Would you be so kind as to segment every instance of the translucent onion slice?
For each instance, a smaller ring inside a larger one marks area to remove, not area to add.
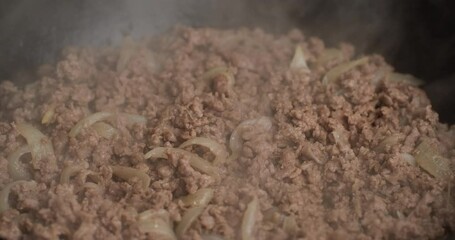
[[[259,117],[261,118],[246,120],[241,123],[235,128],[230,137],[229,144],[229,146],[231,150],[231,155],[228,160],[233,160],[237,158],[240,154],[243,144],[242,136],[243,132],[244,131],[248,128],[254,127],[258,127],[265,131],[269,131],[272,127],[272,122],[270,118],[268,117]]]
[[[50,162],[53,166],[55,163],[55,159],[54,150],[51,141],[41,132],[36,128],[29,124],[25,123],[17,123],[16,127],[18,131],[26,140],[30,150],[32,157],[33,161],[40,161],[47,158]]]
[[[328,84],[334,81],[339,78],[342,74],[360,65],[367,63],[369,59],[368,57],[362,57],[362,58],[341,64],[333,68],[324,76],[323,81],[322,79],[323,84]]]
[[[293,216],[286,216],[284,219],[283,224],[283,228],[288,234],[293,235],[298,231],[298,226],[296,220],[297,219]]]
[[[126,119],[127,123],[131,125],[136,124],[142,125],[147,123],[147,119],[143,116],[135,114],[123,113],[121,113],[117,114],[121,117]]]
[[[188,195],[184,197],[181,199],[184,205],[189,207],[202,206],[206,206],[211,200],[213,198],[214,190],[210,188],[202,188],[204,189],[200,189],[193,194]]]
[[[425,82],[420,79],[417,78],[412,75],[408,74],[396,73],[397,72],[392,72],[388,74],[387,79],[390,81],[394,82],[403,83],[415,86],[419,86],[423,84]]]
[[[176,234],[179,239],[181,238],[190,227],[195,220],[201,215],[205,208],[205,206],[197,206],[199,207],[194,207],[187,210],[183,216],[179,224],[177,225],[176,230]]]
[[[202,158],[197,155],[182,149],[162,147],[158,147],[150,151],[145,154],[145,159],[154,158],[161,158],[168,159],[168,153],[177,154],[188,157],[189,162],[192,167],[204,173],[217,178],[219,177],[219,170],[215,167],[208,161]]]
[[[139,214],[138,219],[138,226],[141,232],[150,234],[153,238],[154,237],[161,239],[165,239],[176,240],[176,236],[173,230],[173,226],[170,220],[169,213],[163,209],[159,210],[148,210],[144,212]]]
[[[113,113],[105,112],[97,112],[86,117],[79,121],[71,130],[69,134],[70,137],[76,137],[82,130],[91,126],[97,122],[105,120],[113,116]]]
[[[8,172],[10,176],[13,180],[30,180],[31,176],[29,172],[26,167],[26,165],[21,162],[20,159],[23,155],[30,152],[28,145],[17,148],[14,152],[9,155],[7,159],[8,161]]]
[[[66,166],[62,171],[60,178],[60,184],[69,184],[70,180],[70,178],[76,174],[77,173],[83,170],[84,169],[80,166]]]
[[[242,240],[250,240],[254,239],[253,235],[254,227],[256,220],[256,216],[257,212],[259,209],[259,202],[257,197],[254,197],[252,201],[248,204],[246,210],[242,219],[241,232],[241,236]]]
[[[115,128],[109,124],[102,122],[98,122],[94,124],[93,124],[92,128],[96,131],[96,133],[104,138],[109,139],[110,139],[119,132]]]
[[[376,151],[385,153],[389,148],[398,144],[401,139],[401,136],[398,134],[391,134],[393,135],[388,136],[377,145],[374,149]]]
[[[413,166],[417,166],[417,163],[415,159],[411,154],[407,153],[400,153],[400,158],[408,163]]]
[[[147,189],[149,187],[151,179],[145,172],[135,168],[119,166],[111,166],[114,175],[126,181],[127,181],[133,178],[137,178],[141,181],[143,189]]]
[[[303,50],[300,45],[297,45],[295,51],[294,56],[290,64],[290,69],[293,70],[302,70],[308,72],[311,70],[308,67],[304,54]]]
[[[231,70],[227,67],[215,67],[204,73],[196,84],[196,89],[194,90],[198,93],[202,93],[205,87],[210,84],[210,81],[214,79],[216,77],[221,75],[222,76],[226,78],[228,82],[228,87],[231,92],[235,83],[235,79]]]
[[[9,201],[9,195],[12,188],[18,184],[23,183],[27,182],[26,181],[20,180],[21,181],[17,181],[7,184],[0,192],[0,213],[1,213],[9,209],[10,208]]]
[[[451,168],[451,164],[449,160],[439,155],[436,144],[428,139],[423,139],[417,147],[414,152],[414,156],[417,163],[420,167],[429,173],[433,176],[437,178],[443,179],[447,179],[453,175]]]
[[[327,48],[329,49],[325,49],[320,55],[316,61],[316,64],[323,66],[329,63],[330,61],[335,60],[342,60],[343,58],[343,53],[341,50],[333,48]]]
[[[54,104],[50,106],[49,106],[48,110],[45,112],[42,118],[41,122],[42,124],[46,124],[50,123],[50,122],[53,118],[55,114],[55,110],[56,106]]]
[[[180,145],[179,148],[184,148],[188,146],[195,145],[199,145],[207,148],[216,156],[214,162],[215,164],[220,163],[225,161],[228,155],[228,153],[225,148],[224,145],[220,144],[215,141],[208,138],[200,137],[196,137],[185,142]]]

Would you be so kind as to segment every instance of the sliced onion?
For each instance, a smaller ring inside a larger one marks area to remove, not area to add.
[[[387,137],[378,144],[374,149],[376,151],[385,153],[389,148],[394,146],[398,144],[401,139],[401,136],[398,134],[394,134]]]
[[[162,209],[160,210],[148,210],[144,212],[139,214],[138,219],[138,226],[141,232],[150,234],[153,238],[154,237],[161,239],[165,239],[176,240],[176,236],[173,230],[172,222],[170,220],[169,213]]]
[[[26,140],[32,156],[33,161],[40,161],[44,159],[48,159],[52,165],[56,165],[55,160],[54,150],[51,141],[41,132],[36,128],[29,124],[25,123],[17,123],[16,127],[18,131]]]
[[[333,68],[324,76],[323,80],[323,84],[328,84],[334,81],[340,77],[340,75],[360,65],[367,63],[369,59],[368,57],[364,57],[359,59],[344,63],[341,64]]]
[[[10,176],[13,180],[30,180],[31,176],[25,165],[20,160],[21,156],[25,154],[30,152],[30,148],[26,145],[18,148],[12,153],[8,156],[8,172]]]
[[[179,224],[177,225],[176,232],[177,237],[180,239],[190,227],[195,220],[201,215],[205,208],[205,206],[197,206],[199,207],[194,207],[187,210],[183,216]]]
[[[411,154],[407,153],[401,153],[400,156],[400,158],[408,163],[413,166],[417,166],[417,163],[415,159]]]
[[[142,125],[147,123],[147,119],[143,116],[135,114],[123,113],[118,114],[118,115],[126,120],[128,124],[132,124],[130,125],[137,124]]]
[[[213,198],[214,190],[210,188],[202,188],[204,189],[200,189],[193,194],[188,195],[184,197],[181,199],[184,205],[189,207],[200,206],[206,206],[211,200]]]
[[[84,169],[80,166],[66,166],[62,171],[60,178],[60,184],[69,184],[70,178],[76,174],[77,173],[83,170]]]
[[[0,192],[0,213],[1,213],[9,209],[10,208],[9,201],[9,195],[12,188],[18,184],[23,183],[27,182],[26,181],[20,180],[21,181],[17,181],[7,184]]]
[[[316,61],[316,64],[323,66],[329,63],[330,61],[335,60],[342,60],[343,58],[343,53],[341,50],[333,48],[327,48],[329,49],[324,49],[324,50],[320,55]]]
[[[118,132],[114,127],[109,124],[102,122],[96,122],[98,123],[93,124],[92,128],[96,131],[97,134],[107,139],[111,139],[112,137],[118,133]]]
[[[168,159],[168,153],[173,154],[178,154],[187,157],[191,166],[199,171],[214,177],[217,178],[219,177],[219,170],[215,167],[208,161],[192,153],[182,149],[162,147],[158,147],[150,151],[145,154],[145,159],[154,158],[161,158]]]
[[[105,112],[99,112],[92,114],[79,121],[71,130],[69,134],[70,137],[76,137],[82,130],[91,126],[97,122],[105,120],[113,116],[113,113]]]
[[[184,148],[188,146],[195,145],[199,145],[207,148],[216,156],[214,162],[215,164],[220,163],[225,161],[228,155],[228,154],[224,146],[225,145],[220,144],[215,141],[208,138],[200,137],[196,137],[185,142],[180,145],[179,148]]]
[[[414,156],[417,163],[420,167],[429,173],[433,176],[437,178],[444,179],[450,178],[453,174],[451,169],[451,165],[450,160],[441,156],[437,148],[436,144],[428,139],[423,139],[417,147],[414,152]]]
[[[126,181],[127,181],[133,178],[137,178],[141,181],[143,189],[147,189],[149,187],[151,179],[145,172],[135,168],[119,166],[111,166],[114,175]]]
[[[232,71],[227,67],[215,67],[204,73],[196,84],[196,89],[194,90],[198,93],[202,93],[204,89],[208,84],[209,86],[209,82],[216,77],[221,75],[227,79],[229,91],[232,91],[235,83],[235,80]]]
[[[414,76],[409,74],[405,74],[393,72],[392,72],[388,74],[387,79],[390,81],[394,82],[403,83],[411,85],[418,86],[422,85],[425,82],[420,79],[419,79]]]
[[[53,118],[55,114],[55,110],[56,106],[54,104],[50,106],[49,106],[48,110],[45,112],[42,118],[41,122],[42,124],[46,124],[50,123],[50,122]]]
[[[296,220],[297,219],[293,216],[286,216],[284,219],[283,224],[283,228],[288,234],[293,235],[298,231],[298,226]]]
[[[261,118],[252,119],[244,121],[237,126],[232,133],[230,137],[229,145],[231,150],[231,155],[228,160],[232,160],[235,159],[239,156],[242,149],[243,144],[242,135],[245,130],[252,127],[258,127],[265,131],[269,131],[272,127],[272,122],[270,118],[268,117],[259,117]]]
[[[248,204],[246,210],[242,219],[241,232],[241,236],[242,240],[251,240],[255,238],[253,236],[254,226],[256,222],[256,215],[259,209],[259,202],[257,197],[254,197],[252,201]]]
[[[300,45],[297,45],[295,51],[294,56],[290,64],[290,69],[293,70],[302,70],[308,72],[311,70],[308,67],[304,54],[303,50]]]

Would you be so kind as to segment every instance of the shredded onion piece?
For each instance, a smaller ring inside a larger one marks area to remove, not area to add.
[[[140,125],[145,124],[147,123],[147,119],[143,116],[135,114],[124,113],[120,113],[119,116],[125,118],[127,122],[128,123],[132,125],[134,124],[138,124]]]
[[[362,57],[362,58],[344,63],[341,64],[333,68],[324,76],[323,80],[323,84],[328,84],[334,81],[342,74],[360,65],[367,63],[369,59],[368,57]]]
[[[283,224],[283,228],[288,234],[293,235],[298,231],[298,226],[296,220],[297,219],[293,216],[286,216],[284,219]]]
[[[423,139],[420,143],[415,150],[414,155],[416,161],[419,166],[426,171],[436,178],[445,179],[450,178],[453,174],[451,168],[451,164],[449,160],[439,155],[440,154],[435,143],[430,141],[429,139]]]
[[[272,122],[270,118],[268,117],[259,117],[261,118],[252,119],[244,121],[237,126],[232,133],[230,137],[229,146],[231,151],[231,155],[228,160],[233,160],[237,158],[240,154],[240,152],[242,149],[243,144],[242,135],[244,131],[248,128],[256,126],[261,128],[265,131],[269,131],[272,127]]]
[[[13,180],[30,180],[31,176],[25,165],[21,162],[20,161],[21,156],[25,154],[30,152],[30,148],[26,145],[18,148],[12,153],[8,156],[8,172],[10,176]]]
[[[160,239],[164,239],[177,240],[176,236],[173,230],[173,225],[170,220],[169,213],[162,209],[160,210],[148,210],[139,214],[138,219],[138,226],[140,230],[145,233],[148,233],[152,235],[152,237],[156,237]]]
[[[179,239],[181,238],[190,227],[193,222],[201,215],[204,210],[206,206],[199,206],[188,209],[183,216],[179,224],[177,225],[176,230],[176,234]]]
[[[316,61],[316,64],[323,66],[333,60],[342,60],[343,58],[343,53],[341,50],[333,48],[327,48],[329,49],[324,49],[324,50],[320,55]]]
[[[211,139],[202,137],[196,137],[185,142],[180,145],[179,148],[184,148],[188,146],[195,145],[199,145],[207,148],[216,156],[214,162],[214,164],[220,163],[225,161],[228,155],[228,154],[224,146]]]
[[[113,113],[105,112],[97,112],[86,117],[79,121],[71,130],[69,134],[70,137],[75,137],[83,130],[81,129],[87,128],[93,125],[94,123],[108,119],[108,118],[113,116]]]
[[[60,184],[69,184],[70,178],[83,169],[81,166],[66,166],[62,171],[60,178]]]
[[[16,185],[21,183],[25,183],[27,181],[19,180],[21,181],[17,181],[7,184],[0,192],[0,213],[1,213],[9,209],[10,208],[9,201],[9,195],[12,188]]]
[[[385,153],[389,148],[394,146],[398,144],[401,139],[401,136],[398,134],[395,134],[388,136],[377,145],[374,149],[374,150]]]
[[[53,118],[55,114],[55,109],[56,107],[53,103],[49,108],[44,114],[41,121],[42,124],[46,124],[50,123],[50,122]]]
[[[420,79],[419,79],[414,76],[409,74],[405,74],[393,72],[392,72],[388,74],[388,78],[387,79],[393,82],[404,83],[415,86],[419,86],[423,84],[425,82]]]
[[[30,150],[32,157],[33,161],[40,161],[46,158],[50,160],[52,165],[56,165],[55,160],[54,150],[51,141],[41,132],[36,128],[29,124],[25,123],[17,123],[16,127],[18,131],[26,140]]]
[[[114,175],[126,181],[127,181],[133,178],[137,178],[141,181],[143,189],[147,189],[149,187],[151,179],[145,172],[135,168],[119,166],[111,166]]]
[[[206,206],[211,200],[213,198],[214,190],[210,188],[202,188],[204,189],[200,189],[193,194],[188,195],[184,197],[181,199],[185,206],[193,207],[196,206]]]
[[[259,209],[259,202],[257,197],[254,197],[252,201],[248,204],[246,210],[242,219],[241,232],[241,234],[242,240],[250,240],[254,239],[253,236],[254,227],[256,220],[256,216],[257,212]]]
[[[299,45],[297,45],[295,51],[294,56],[290,64],[290,69],[293,70],[302,70],[306,72],[309,72],[310,70],[308,67],[304,54],[302,47]]]
[[[228,90],[232,92],[235,81],[232,70],[227,67],[216,67],[211,69],[202,75],[200,79],[196,84],[196,89],[194,90],[198,93],[202,93],[204,89],[209,83],[211,80],[220,75],[226,78],[228,82],[228,88],[230,89]]]
[[[401,159],[405,161],[411,165],[413,166],[417,166],[417,163],[415,159],[411,154],[407,153],[401,153],[400,155]]]
[[[174,148],[160,147],[158,147],[150,151],[145,154],[145,159],[154,158],[161,158],[168,159],[168,157],[167,153],[179,154],[180,155],[188,157],[189,163],[192,167],[204,173],[214,177],[217,178],[219,177],[219,170],[206,160],[192,153],[182,149]]]
[[[118,132],[114,127],[109,124],[102,122],[96,122],[98,123],[93,124],[92,128],[96,131],[97,134],[107,139],[111,139],[112,137],[118,133]]]

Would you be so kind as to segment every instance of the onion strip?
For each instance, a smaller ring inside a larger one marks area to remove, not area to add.
[[[50,123],[50,122],[53,118],[55,114],[55,109],[56,107],[53,103],[44,114],[41,121],[42,124],[46,124]]]
[[[211,200],[213,198],[214,190],[210,188],[202,188],[204,189],[200,189],[193,194],[188,195],[184,197],[181,199],[184,205],[187,206],[191,207],[198,206],[206,206]]]
[[[266,117],[259,117],[261,118],[252,119],[244,121],[237,126],[231,134],[229,142],[229,146],[231,151],[231,156],[229,157],[229,161],[236,159],[240,154],[240,152],[242,149],[243,144],[242,135],[243,133],[246,129],[258,125],[256,126],[262,127],[264,131],[269,131],[272,127],[272,122],[270,118]]]
[[[96,131],[96,133],[104,138],[109,139],[110,139],[119,132],[115,128],[109,124],[102,122],[98,122],[94,124],[93,124],[92,128]]]
[[[368,57],[364,57],[362,58],[344,63],[341,64],[329,70],[322,80],[323,84],[328,84],[336,80],[342,74],[360,65],[367,63],[369,59]]]
[[[31,176],[26,167],[20,160],[21,156],[25,154],[30,152],[28,145],[17,148],[14,152],[9,155],[7,159],[8,161],[8,172],[10,176],[13,180],[30,180]]]
[[[409,74],[405,74],[393,72],[392,72],[388,74],[387,77],[388,80],[393,82],[404,83],[415,86],[419,86],[423,84],[425,82],[420,79],[419,79],[414,76]]]
[[[79,166],[66,166],[62,171],[60,178],[60,184],[69,184],[70,178],[76,174],[76,173],[81,171],[83,168]]]
[[[150,234],[154,237],[159,237],[159,239],[168,239],[175,240],[177,239],[173,230],[172,222],[170,220],[169,213],[162,209],[160,210],[148,210],[143,212],[138,215],[138,226],[141,232]]]
[[[133,178],[137,178],[139,179],[141,183],[143,188],[146,189],[149,187],[151,179],[145,172],[135,168],[119,166],[111,166],[112,172],[113,170],[113,175],[114,175],[126,181],[127,181]]]
[[[434,177],[442,179],[447,179],[453,175],[451,168],[451,164],[449,160],[439,155],[436,144],[432,142],[428,139],[423,139],[420,143],[415,150],[414,155],[416,161],[419,166]]]
[[[55,160],[54,150],[51,141],[41,132],[36,128],[29,124],[25,123],[17,123],[16,127],[18,131],[26,140],[30,150],[32,157],[33,161],[40,161],[47,158],[52,165],[56,165]]]
[[[293,70],[300,70],[308,72],[310,71],[307,64],[302,47],[299,45],[297,45],[295,51],[294,56],[290,64],[290,69]]]
[[[176,228],[176,234],[179,239],[180,239],[189,228],[196,219],[201,215],[205,208],[205,206],[198,206],[196,207],[190,208],[190,209],[186,211],[182,218],[182,219]]]
[[[0,213],[1,213],[9,209],[10,208],[9,201],[9,195],[12,188],[18,184],[27,182],[22,180],[21,180],[19,181],[15,181],[6,185],[0,192]]]
[[[178,147],[182,149],[188,146],[195,145],[199,145],[207,148],[216,156],[214,162],[214,164],[220,163],[225,161],[228,155],[228,154],[224,146],[211,139],[202,137],[197,137],[186,141]]]
[[[248,204],[246,210],[242,219],[241,232],[241,239],[244,240],[251,240],[253,239],[253,235],[254,227],[256,220],[256,216],[257,212],[259,209],[259,202],[257,197],[254,197],[252,201]]]
[[[105,120],[113,116],[113,113],[105,112],[97,112],[86,117],[79,121],[71,130],[69,134],[70,137],[76,137],[82,130],[91,126],[97,122]]]
[[[145,159],[154,158],[161,158],[168,159],[168,153],[173,154],[177,154],[188,157],[189,163],[192,167],[200,171],[213,177],[218,178],[219,173],[217,168],[212,165],[211,163],[204,159],[192,153],[182,149],[162,147],[158,147],[150,151],[145,154]]]

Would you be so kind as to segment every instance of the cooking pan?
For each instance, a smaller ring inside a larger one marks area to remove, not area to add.
[[[432,102],[434,109],[439,113],[441,122],[455,123],[455,115],[452,107],[455,102],[455,23],[455,17],[452,13],[455,8],[455,2],[447,0],[407,0],[399,1],[387,0],[381,1],[347,0],[343,1],[331,0],[251,0],[247,1],[237,0],[222,1],[218,0],[161,0],[149,1],[143,0],[123,1],[119,0],[99,1],[82,0],[78,1],[66,1],[44,0],[37,1],[19,0],[11,1],[0,1],[0,81],[8,79],[18,84],[24,84],[35,80],[31,71],[43,63],[52,63],[57,59],[62,48],[69,45],[83,45],[98,46],[118,43],[126,34],[135,37],[154,35],[168,30],[176,25],[185,25],[197,27],[216,27],[221,28],[244,27],[254,28],[259,27],[273,33],[282,33],[294,28],[301,28],[306,35],[320,36],[329,45],[335,45],[341,42],[349,42],[355,45],[359,54],[376,53],[383,55],[389,63],[399,71],[413,74],[426,82],[424,87]],[[447,239],[455,239],[449,235]]]

